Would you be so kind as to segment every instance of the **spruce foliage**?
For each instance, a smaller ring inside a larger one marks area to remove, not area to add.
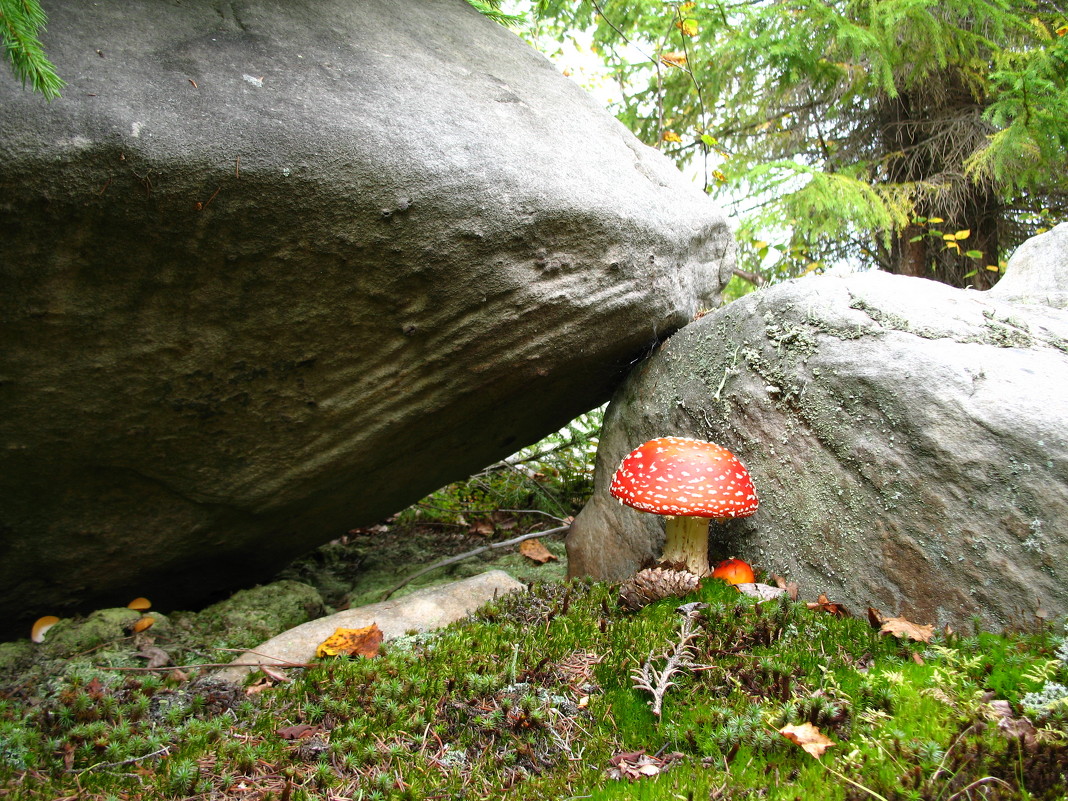
[[[501,8],[502,0],[467,0],[474,8],[484,15],[501,25],[507,27],[517,27],[526,23],[525,15],[519,14],[513,14],[506,12]]]
[[[1068,16],[1059,0],[866,0],[663,2],[656,0],[537,0],[539,35],[554,39],[587,30],[623,92],[619,118],[648,143],[658,146],[682,164],[695,163],[704,171],[708,192],[743,200],[740,251],[746,273],[755,278],[797,274],[845,261],[985,289],[997,279],[1003,254],[1068,211]],[[771,270],[765,257],[777,249],[780,257]]]
[[[22,82],[24,86],[28,83],[32,89],[50,100],[59,97],[64,82],[57,74],[53,65],[46,56],[39,39],[40,31],[46,26],[47,17],[38,0],[0,0],[0,37],[14,73]]]

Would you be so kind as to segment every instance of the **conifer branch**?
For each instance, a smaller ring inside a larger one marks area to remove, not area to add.
[[[504,27],[514,28],[523,26],[528,22],[523,14],[509,14],[501,9],[501,0],[468,0],[469,4],[481,13]]]
[[[9,59],[12,70],[25,86],[28,82],[33,89],[49,100],[59,97],[60,91],[65,84],[56,72],[53,64],[48,60],[38,37],[47,22],[47,17],[38,0],[0,0],[0,40]]]

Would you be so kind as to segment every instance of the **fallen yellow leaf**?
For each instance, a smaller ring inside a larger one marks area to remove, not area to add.
[[[797,725],[787,725],[777,731],[800,746],[808,753],[817,759],[821,757],[826,749],[833,746],[834,742],[821,733],[817,727],[808,722]]]
[[[374,657],[378,655],[380,645],[383,638],[383,633],[375,622],[369,626],[357,629],[337,628],[333,634],[316,648],[316,657],[345,655],[354,656]]]

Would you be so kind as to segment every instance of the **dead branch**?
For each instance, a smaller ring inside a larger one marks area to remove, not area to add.
[[[700,608],[691,608],[685,615],[680,626],[678,639],[669,650],[656,656],[651,654],[639,669],[632,671],[634,687],[651,693],[653,697],[649,703],[654,714],[659,718],[662,712],[663,697],[669,687],[674,685],[672,678],[675,674],[693,666],[694,651],[692,641],[697,635],[696,623]],[[665,660],[663,668],[657,669],[653,663],[661,659]]]
[[[491,549],[501,548],[517,544],[525,540],[537,537],[558,534],[569,530],[570,525],[565,525],[543,531],[529,533],[507,540],[490,544],[441,560],[422,569],[410,575],[386,592],[382,597],[382,601],[388,600],[392,594],[415,579],[434,570],[479,554]]]

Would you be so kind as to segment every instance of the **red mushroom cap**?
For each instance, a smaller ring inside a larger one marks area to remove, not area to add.
[[[614,475],[609,492],[624,503],[638,509],[663,515],[704,517],[720,519],[749,516],[757,509],[758,499],[750,476],[744,465],[728,450],[716,444],[682,437],[663,437],[648,441],[625,457]]]

